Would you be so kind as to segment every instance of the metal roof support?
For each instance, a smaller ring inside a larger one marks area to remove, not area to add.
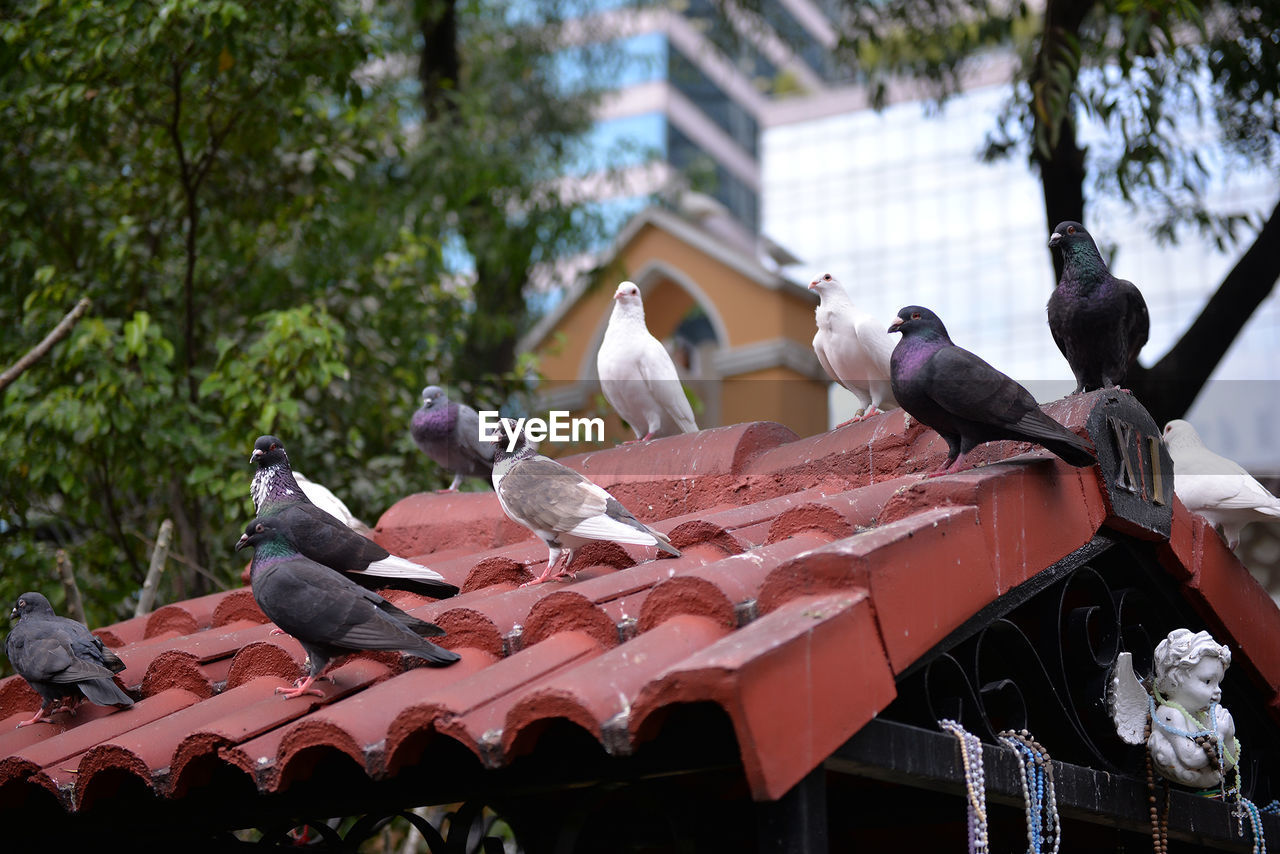
[[[759,854],[828,854],[827,790],[826,770],[820,765],[776,801],[767,801],[755,805]]]

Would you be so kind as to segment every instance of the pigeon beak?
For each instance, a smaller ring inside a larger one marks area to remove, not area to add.
[[[817,279],[809,283],[807,287],[810,290],[816,290],[817,284]]]
[[[255,462],[264,452],[260,449],[254,449],[251,455],[250,460],[251,464]]]
[[[249,545],[249,538],[247,534],[242,534],[237,542],[235,546],[235,551],[239,551]]]
[[[1061,242],[1062,236],[1060,232],[1053,232],[1050,237],[1047,245],[1051,248],[1055,247]]]
[[[895,317],[895,319],[888,328],[887,332],[890,333],[898,332],[901,326],[905,321],[900,317]]]

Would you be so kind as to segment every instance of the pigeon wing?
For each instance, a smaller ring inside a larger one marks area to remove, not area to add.
[[[812,346],[821,366],[829,378],[843,386],[844,384],[833,367],[828,357],[826,347],[826,335],[824,331],[820,329],[813,338]]]
[[[515,463],[498,484],[498,493],[509,513],[524,525],[534,530],[558,534],[570,531],[586,520],[604,512],[611,496],[578,472],[545,457],[535,457]]]
[[[309,479],[295,470],[294,475],[296,481],[309,502],[335,518],[348,527],[355,528],[368,528],[365,524],[355,516],[340,498],[325,486]]]
[[[1144,299],[1137,287],[1127,280],[1117,280],[1125,299],[1126,317],[1126,340],[1128,347],[1126,366],[1133,363],[1148,340],[1150,323],[1148,309]]]
[[[1234,510],[1254,509],[1266,515],[1280,517],[1280,501],[1268,491],[1254,478],[1243,471],[1239,474],[1207,473],[1200,474],[1180,471],[1181,466],[1175,461],[1175,491],[1184,504],[1191,508]]]
[[[868,369],[867,374],[868,379],[877,380],[888,380],[891,375],[890,362],[897,340],[892,334],[887,332],[887,324],[882,323],[869,314],[859,314],[856,324],[859,345],[863,349]]]
[[[390,553],[371,540],[353,531],[333,516],[311,505],[296,504],[285,509],[275,516],[299,552],[314,561],[341,572],[362,571],[370,564],[388,557]]]
[[[668,352],[657,339],[650,334],[643,343],[637,367],[646,388],[665,415],[662,421],[673,423],[683,434],[698,430],[689,400],[684,391],[675,366]]]
[[[1017,427],[1032,410],[1039,412],[1036,402],[1027,390],[973,353],[955,345],[941,348],[929,360],[925,377],[928,396],[939,406],[956,417],[979,424],[1009,428]]]
[[[479,436],[479,417],[477,411],[469,406],[459,404],[455,426],[455,442],[458,452],[462,454],[474,468],[484,469],[486,478],[491,473],[494,454],[497,446],[497,442],[481,442]]]
[[[67,639],[56,633],[28,638],[24,646],[21,664],[15,660],[14,665],[25,678],[47,682],[65,684],[112,677],[112,672],[102,665],[76,657]]]

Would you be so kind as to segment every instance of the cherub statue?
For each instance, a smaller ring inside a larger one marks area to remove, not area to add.
[[[1130,653],[1122,653],[1117,662],[1110,693],[1111,714],[1122,739],[1131,744],[1141,744],[1149,715],[1151,724],[1146,743],[1157,771],[1168,780],[1198,789],[1225,785],[1225,776],[1238,762],[1240,751],[1231,714],[1221,703],[1220,683],[1231,660],[1230,648],[1217,643],[1208,632],[1176,629],[1157,645],[1154,656],[1154,678],[1150,696],[1133,673]]]

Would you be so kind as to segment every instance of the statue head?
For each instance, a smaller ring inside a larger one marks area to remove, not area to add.
[[[1200,711],[1221,700],[1220,682],[1231,661],[1231,653],[1229,647],[1217,643],[1207,631],[1193,632],[1187,629],[1176,629],[1157,645],[1154,655],[1155,687],[1164,697],[1179,703],[1191,711]]]

